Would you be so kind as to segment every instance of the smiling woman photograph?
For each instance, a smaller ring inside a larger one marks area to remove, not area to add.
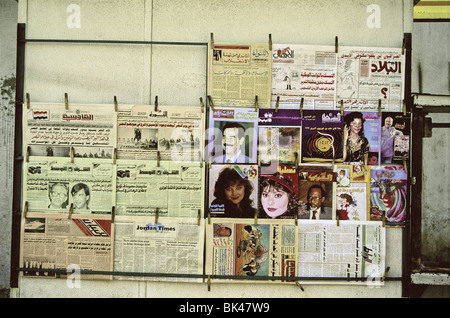
[[[260,178],[260,217],[271,218],[293,218],[298,208],[298,201],[296,192],[292,181],[288,177],[278,173],[271,175],[265,175]]]
[[[254,191],[254,187],[248,176],[242,176],[234,166],[228,166],[216,166],[216,168],[222,167],[215,182],[213,195],[215,198],[210,205],[211,211],[211,216],[219,217],[238,218],[254,218],[256,209],[255,209],[253,200],[251,197]]]
[[[368,159],[369,147],[369,143],[368,139],[364,136],[364,124],[365,120],[361,112],[352,112],[344,116],[344,120],[345,126],[344,125],[343,148],[343,162],[355,162],[366,163]]]

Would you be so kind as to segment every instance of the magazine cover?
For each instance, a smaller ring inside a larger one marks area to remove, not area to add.
[[[403,167],[404,166],[380,166],[378,167],[373,167],[371,171],[371,189],[370,202],[371,200],[370,217],[371,220],[382,220],[383,215],[385,216],[386,224],[389,225],[395,225],[395,223],[403,222],[406,220],[407,206],[407,174]]]
[[[209,170],[209,212],[212,217],[247,218],[254,218],[258,210],[258,165],[233,165],[213,164]]]
[[[339,111],[304,110],[302,117],[302,162],[309,163],[315,162],[316,163],[332,162],[333,158],[337,162],[342,162],[343,154],[342,149],[344,120]]]
[[[381,142],[381,164],[402,163],[403,159],[409,159],[410,131],[410,116],[408,115],[404,116],[403,113],[393,112],[383,112],[382,115]]]
[[[369,170],[365,171],[364,165],[337,165],[336,168],[337,173],[336,184],[336,196],[335,200],[336,214],[340,220],[345,220],[364,221],[369,220],[368,212],[370,207],[369,203],[370,185]]]
[[[297,243],[297,232],[292,220],[259,220],[257,224],[251,219],[214,219],[206,226],[206,273],[214,275],[252,277],[278,277],[273,280],[252,280],[252,282],[276,283],[291,282],[282,277],[294,277],[296,273]],[[216,282],[229,282],[229,280],[220,279]],[[239,279],[235,282],[249,282],[244,279]]]
[[[259,109],[259,116],[258,130],[259,134],[258,147],[259,157],[261,164],[266,164],[276,162],[287,164],[294,164],[299,162],[301,153],[301,115],[298,110],[288,109],[280,109],[277,111],[273,109]]]
[[[208,152],[211,163],[257,163],[258,121],[258,111],[253,108],[215,108],[210,111],[208,135]]]
[[[355,162],[366,163],[370,165],[379,165],[380,159],[381,118],[377,112],[346,111],[344,114],[344,136],[343,147],[345,151],[343,155],[344,157],[344,162]]]
[[[333,205],[334,201],[334,183],[336,180],[336,174],[331,166],[302,166],[298,168],[299,183],[298,187],[299,195],[299,206],[298,219],[324,220],[322,219],[330,220],[335,218]]]
[[[261,166],[259,178],[259,217],[266,218],[294,218],[298,210],[298,175],[295,167],[282,164],[267,166]]]

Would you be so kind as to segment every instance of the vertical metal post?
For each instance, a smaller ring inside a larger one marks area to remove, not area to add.
[[[17,24],[17,44],[16,67],[16,83],[15,106],[14,148],[13,196],[12,207],[11,249],[10,287],[14,289],[18,287],[20,244],[20,233],[22,209],[21,199],[22,181],[22,166],[23,162],[22,145],[22,117],[24,98],[24,80],[25,58],[25,32],[26,26],[22,23]]]

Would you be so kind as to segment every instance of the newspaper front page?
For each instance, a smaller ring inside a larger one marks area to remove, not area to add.
[[[237,107],[254,107],[257,99],[258,108],[270,108],[271,84],[271,76],[272,60],[269,45],[268,43],[215,43],[213,49],[210,42],[208,45],[208,95],[211,96],[214,106]]]
[[[285,44],[274,44],[272,51],[272,105],[278,100],[279,106],[285,108],[299,108],[301,98],[304,98],[304,109],[333,109],[336,95],[336,79],[337,66],[335,48],[334,46],[321,46],[307,45]]]
[[[66,273],[73,273],[75,269],[91,271],[102,271],[113,272],[113,253],[114,227],[111,223],[111,216],[101,215],[74,215],[69,219],[60,215],[45,213],[28,213],[26,217],[22,217],[22,229],[20,255],[20,266],[24,269],[21,275],[55,278],[68,276],[64,273],[52,273],[51,270],[67,270]],[[111,275],[101,274],[81,274],[83,279],[111,279]],[[41,271],[48,268],[50,271]]]
[[[288,278],[296,276],[297,244],[297,233],[293,220],[268,220],[258,219],[256,223],[254,219],[219,219],[211,218],[206,227],[206,274],[222,276],[259,276],[268,277],[269,280],[252,280],[252,282],[277,283],[293,282]],[[215,282],[229,282],[229,279],[214,279]],[[274,279],[270,281],[270,277],[286,277],[286,279]],[[235,282],[249,282],[245,279],[236,279]]]
[[[158,209],[158,214],[162,216],[177,217],[196,217],[204,210],[205,182],[205,167],[202,163],[196,162],[185,162],[181,163],[164,161],[159,162],[155,161],[132,160],[118,159],[117,164],[116,212],[117,215],[131,216],[136,215],[144,216],[155,215]]]
[[[369,284],[382,283],[380,279],[385,271],[385,256],[386,250],[385,246],[386,236],[382,222],[375,221],[365,222],[350,221],[342,222],[338,226],[336,221],[327,221],[299,220],[298,227],[298,277],[311,277],[326,278],[331,277],[354,278],[352,280],[314,281],[314,283],[353,284]],[[299,281],[303,283],[308,283],[308,281]],[[361,277],[360,281],[354,280]]]
[[[193,161],[197,162],[202,160],[204,145],[203,131],[204,129],[205,116],[201,107],[187,106],[167,106],[141,105],[118,105],[118,114],[117,123],[118,127],[117,158],[122,159],[157,160],[159,155],[161,160],[168,160],[180,162]]]
[[[111,160],[103,159],[75,158],[73,164],[69,158],[45,157],[30,157],[28,162],[24,162],[23,200],[27,203],[28,211],[35,212],[69,213],[80,214],[111,214],[112,208],[115,204],[115,166]]]
[[[339,48],[338,58],[337,100],[343,102],[344,109],[349,110],[369,110],[374,111],[378,110],[379,101],[381,101],[381,109],[384,111],[402,111],[404,95],[405,67],[405,56],[402,52],[402,48],[395,48],[349,47],[344,46]]]
[[[112,158],[116,147],[117,119],[117,113],[115,112],[114,105],[100,104],[70,104],[66,110],[65,104],[47,103],[30,103],[30,108],[24,103],[23,116],[23,154],[27,153],[27,147],[29,147],[29,156],[36,156],[63,157],[71,157],[71,147],[73,150],[73,156],[78,158]]]
[[[202,278],[184,276],[171,277],[144,275],[139,276],[138,273],[146,273],[203,275],[204,234],[205,226],[204,219],[182,218],[159,218],[156,223],[154,217],[132,216],[117,216],[115,220],[115,241],[114,272],[136,273],[137,275],[116,275],[114,279],[130,280],[172,281],[185,282],[202,282]]]

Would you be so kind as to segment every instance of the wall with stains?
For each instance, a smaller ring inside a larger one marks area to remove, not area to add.
[[[336,35],[340,45],[391,47],[401,47],[404,33],[412,33],[412,1],[379,0],[375,1],[361,0],[349,1],[327,0],[287,0],[280,3],[267,0],[230,0],[224,1],[182,0],[138,0],[134,1],[116,0],[19,0],[18,22],[27,24],[26,37],[30,39],[68,39],[208,42],[212,31],[216,42],[266,42],[270,32],[274,43],[289,43],[334,45]],[[26,49],[25,90],[35,102],[63,102],[65,92],[72,103],[111,103],[115,95],[120,103],[129,104],[133,103],[152,104],[156,95],[160,105],[198,105],[198,98],[206,95],[206,50],[200,46],[131,45],[28,43]],[[209,293],[205,284],[135,282],[113,281],[82,281],[81,288],[68,288],[64,280],[46,280],[28,277],[19,279],[19,288],[13,292],[16,297],[264,297],[402,297],[401,281],[387,281],[383,288],[369,288],[372,286],[307,285],[303,292],[296,286],[258,284],[256,296],[254,284],[231,284],[227,283],[213,284]],[[390,268],[389,275],[396,278],[402,276],[402,228],[388,228],[387,233],[387,264]]]

